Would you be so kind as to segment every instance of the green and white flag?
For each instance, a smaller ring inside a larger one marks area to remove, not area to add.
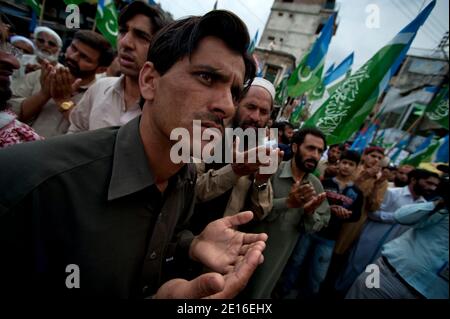
[[[298,97],[316,87],[319,83],[321,81],[324,68],[325,60],[329,45],[333,34],[334,26],[334,14],[329,17],[329,18],[322,31],[311,50],[307,55],[305,55],[295,70],[291,75],[288,81],[288,95],[294,98]]]
[[[277,85],[275,99],[275,104],[279,105],[282,107],[283,107],[286,101],[287,95],[287,88],[288,76],[284,76],[282,80],[278,86]]]
[[[96,26],[107,40],[108,40],[114,49],[117,45],[118,27],[118,17],[116,8],[114,2],[111,0],[98,0],[96,18]]]
[[[310,101],[313,101],[318,100],[322,98],[325,92],[325,86],[322,80],[308,93],[308,97]]]
[[[446,86],[441,89],[439,93],[426,109],[425,114],[429,119],[438,123],[442,126],[448,130],[449,128],[449,105],[448,86]]]
[[[379,51],[356,72],[343,82],[314,114],[313,116],[306,121],[304,126],[315,126],[322,130],[327,137],[327,143],[332,144],[341,143],[349,139],[353,133],[357,131],[372,110],[389,77],[392,75],[391,68],[399,63],[399,58],[403,58],[407,50],[415,37],[418,30],[428,17],[435,5],[436,1],[434,0],[409,24],[388,44]]]
[[[39,0],[26,0],[26,3],[31,7],[38,17],[40,16],[41,10],[42,5],[41,5]]]
[[[417,167],[422,163],[427,162],[431,162],[434,154],[437,151],[441,144],[439,140],[433,140],[427,148],[423,149],[423,150],[413,154],[408,157],[401,162],[401,165],[411,165],[415,167]]]

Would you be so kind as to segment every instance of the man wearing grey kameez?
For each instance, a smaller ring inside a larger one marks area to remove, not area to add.
[[[326,147],[325,137],[320,130],[308,128],[296,132],[292,140],[293,159],[287,162],[282,162],[277,172],[271,179],[274,194],[273,209],[265,219],[253,225],[251,231],[262,231],[268,234],[269,238],[266,246],[264,263],[258,267],[243,294],[247,298],[269,298],[288,261],[301,234],[307,232],[317,232],[327,224],[330,217],[329,206],[323,189],[319,179],[311,174],[315,169],[320,158]]]

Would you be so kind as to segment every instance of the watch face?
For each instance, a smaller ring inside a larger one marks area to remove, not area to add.
[[[73,102],[64,102],[60,105],[61,109],[65,110],[69,110],[73,105]]]

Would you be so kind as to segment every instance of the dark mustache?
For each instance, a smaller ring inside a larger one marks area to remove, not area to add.
[[[202,114],[197,113],[199,114],[194,114],[194,119],[197,120],[212,122],[213,122],[224,129],[224,120],[222,119],[218,116],[214,114],[208,113],[200,113]]]
[[[318,164],[318,161],[317,161],[313,159],[308,159],[303,162],[307,163],[305,162],[310,162],[316,165]]]

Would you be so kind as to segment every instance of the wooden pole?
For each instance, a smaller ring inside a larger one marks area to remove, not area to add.
[[[43,0],[41,8],[40,16],[39,20],[39,24],[41,27],[42,23],[45,9],[46,0]]]

